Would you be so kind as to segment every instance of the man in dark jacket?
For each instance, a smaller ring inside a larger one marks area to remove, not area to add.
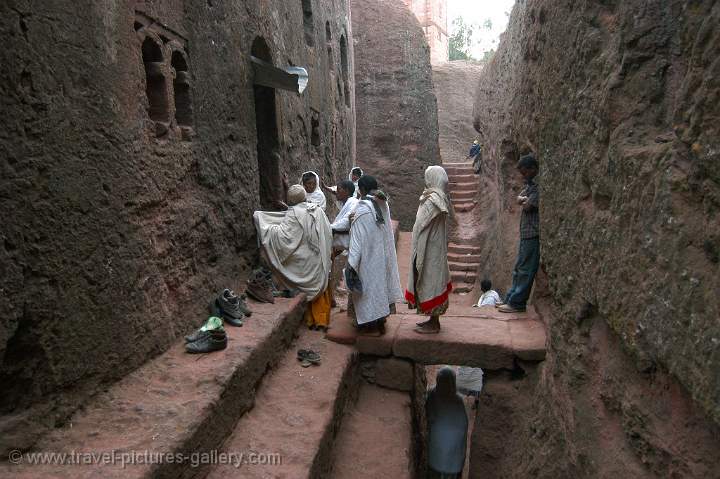
[[[512,285],[506,296],[504,303],[499,307],[499,311],[509,313],[526,311],[526,306],[539,265],[540,257],[539,193],[538,187],[534,180],[539,171],[538,161],[533,154],[522,156],[516,167],[527,183],[517,199],[522,208],[520,224],[520,242],[517,260],[512,275]]]

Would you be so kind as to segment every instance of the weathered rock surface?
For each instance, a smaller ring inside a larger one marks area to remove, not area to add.
[[[404,230],[412,228],[420,194],[424,188],[424,171],[427,166],[439,163],[437,107],[433,89],[429,50],[422,30],[416,18],[401,0],[353,0],[351,4],[355,50],[357,122],[357,162],[371,175],[375,176],[392,199],[391,207],[394,217],[399,219]]]
[[[477,83],[483,68],[482,64],[465,61],[452,61],[432,65],[432,77],[438,108],[439,140],[440,152],[444,163],[456,163],[465,161],[472,142],[478,135],[473,126],[474,87]]]
[[[304,95],[276,92],[279,168],[293,184],[304,170],[313,168],[327,180],[347,175],[353,147],[353,85],[351,28],[348,7],[328,0],[313,0],[315,12],[303,15],[301,2],[185,2],[178,0],[127,2],[29,2],[12,0],[0,3],[0,36],[3,40],[0,91],[3,115],[0,119],[0,324],[0,412],[14,411],[42,398],[50,401],[36,413],[49,426],[60,424],[79,401],[72,391],[115,380],[168,347],[174,340],[206,317],[208,301],[224,287],[240,288],[257,254],[251,212],[260,206],[260,179],[265,166],[258,163],[256,123],[250,56],[256,37],[263,37],[270,55],[278,65],[296,64],[309,67],[310,83]],[[190,112],[181,95],[184,80],[189,81]],[[148,37],[148,73],[144,72],[142,46]],[[151,105],[145,91],[147,84],[159,86]]]
[[[485,253],[497,265],[512,257],[516,242],[501,241],[516,236],[516,214],[510,202],[520,186],[513,169],[521,151],[535,150],[541,161],[542,270],[534,293],[549,325],[548,357],[537,388],[534,414],[524,427],[528,444],[512,473],[542,477],[579,476],[609,477],[628,470],[633,477],[715,477],[720,472],[720,321],[720,275],[718,260],[720,225],[720,178],[715,170],[720,157],[719,94],[720,3],[716,2],[666,1],[556,2],[536,0],[517,3],[498,52],[481,77],[475,107],[475,127],[485,135],[486,153],[496,183],[495,230],[495,253]]]
[[[396,358],[381,358],[376,361],[376,373],[375,380],[377,385],[388,388],[406,392],[412,391],[414,382],[414,366],[412,362]]]

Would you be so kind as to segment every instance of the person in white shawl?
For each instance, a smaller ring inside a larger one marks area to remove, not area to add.
[[[356,206],[350,232],[350,244],[348,262],[348,268],[357,273],[361,286],[361,292],[347,285],[351,289],[357,323],[362,332],[384,334],[384,320],[390,313],[390,305],[402,300],[402,296],[390,212],[386,196],[377,190],[377,182],[372,176],[363,176],[359,182],[361,199]]]
[[[352,182],[348,180],[339,182],[336,188],[336,192],[337,198],[341,205],[340,211],[331,225],[333,233],[333,249],[343,251],[349,249],[349,236],[351,225],[350,217],[356,206],[359,200],[355,196],[355,187]]]
[[[326,329],[329,323],[330,309],[329,291],[327,287],[331,263],[332,232],[326,215],[318,205],[306,201],[306,190],[300,185],[292,185],[288,191],[288,210],[284,212],[254,212],[254,219],[260,243],[267,260],[275,271],[281,275],[288,286],[296,288],[305,294],[311,303],[305,315],[306,322],[312,330],[319,326]]]
[[[306,201],[309,203],[313,203],[317,205],[325,212],[326,210],[326,198],[324,193],[322,192],[320,178],[314,171],[308,171],[302,174],[301,182],[306,192]]]
[[[447,258],[448,246],[447,222],[453,211],[451,202],[447,194],[448,178],[446,171],[440,166],[429,166],[425,172],[426,188],[421,197],[412,236],[412,250],[408,285],[405,296],[411,308],[417,308],[418,313],[431,316],[428,320],[419,323],[415,331],[419,333],[438,333],[440,329],[439,316],[447,311],[449,303],[449,296],[452,286]]]

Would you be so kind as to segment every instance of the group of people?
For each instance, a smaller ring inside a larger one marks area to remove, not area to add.
[[[419,199],[418,215],[413,230],[411,268],[406,292],[401,289],[388,194],[379,189],[377,180],[356,167],[351,170],[348,179],[339,182],[332,188],[326,187],[314,171],[303,172],[300,184],[289,186],[286,201],[282,203],[287,211],[255,211],[254,216],[262,256],[283,283],[306,294],[310,303],[304,319],[310,329],[327,330],[333,301],[332,263],[343,257],[345,282],[349,293],[349,309],[361,334],[384,335],[386,318],[395,310],[395,303],[405,301],[428,319],[417,324],[416,332],[425,334],[436,333],[440,330],[439,316],[447,310],[452,287],[447,259],[448,221],[453,215],[452,204],[448,195],[448,175],[441,166],[431,166],[425,172],[426,187]],[[323,189],[336,199],[339,211],[331,223],[327,216],[327,198]]]
[[[347,178],[331,188],[326,187],[315,172],[309,171],[302,175],[301,183],[288,187],[286,211],[278,212],[255,211],[254,216],[263,257],[286,284],[306,294],[310,303],[304,319],[310,329],[327,331],[333,299],[331,276],[332,263],[343,257],[345,284],[350,293],[348,309],[353,315],[359,330],[367,334],[384,334],[386,318],[394,311],[394,304],[403,300],[428,319],[417,323],[415,331],[424,335],[440,332],[440,316],[447,311],[452,286],[447,258],[448,248],[448,223],[455,214],[448,194],[449,178],[441,166],[429,166],[425,172],[425,188],[421,196],[412,235],[412,248],[407,289],[401,290],[388,195],[379,189],[377,180],[355,166]],[[464,465],[468,420],[463,400],[458,391],[475,397],[476,407],[484,373],[478,368],[459,368],[457,378],[454,369],[445,367],[439,371],[436,386],[428,394],[426,403],[429,435],[429,467],[436,477],[458,477]],[[539,170],[537,159],[531,154],[522,156],[516,167],[526,183],[516,202],[521,206],[519,253],[512,275],[512,286],[502,300],[488,279],[481,282],[482,293],[476,306],[496,305],[502,313],[524,312],[539,264],[539,192],[534,180]],[[339,212],[331,223],[326,214],[327,198],[323,190],[336,199]]]

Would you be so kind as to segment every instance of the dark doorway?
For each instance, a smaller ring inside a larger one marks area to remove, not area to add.
[[[160,46],[151,39],[147,37],[142,45],[142,58],[144,65],[146,80],[146,93],[148,100],[148,114],[151,120],[158,122],[169,122],[168,112],[169,113],[166,82],[163,70],[163,55]]]
[[[304,29],[304,35],[307,46],[314,46],[314,24],[312,6],[312,0],[302,0],[303,23]]]
[[[280,170],[280,158],[278,149],[279,145],[275,95],[275,90],[266,86],[253,85],[254,94],[257,140],[257,150],[261,208],[272,209],[277,201],[286,201]],[[263,38],[258,37],[254,40],[251,52],[252,56],[269,63],[273,63],[269,47]]]

